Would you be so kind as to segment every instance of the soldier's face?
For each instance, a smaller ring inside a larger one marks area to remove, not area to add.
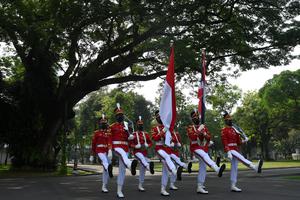
[[[107,129],[107,123],[100,123],[99,126],[100,129]]]
[[[138,126],[137,124],[137,128],[139,131],[143,131],[143,126],[144,125],[140,124]]]
[[[229,126],[232,126],[232,120],[230,119],[226,120],[225,119],[225,124]]]
[[[194,124],[199,125],[200,121],[198,117],[194,117],[192,120]]]
[[[122,122],[124,121],[124,115],[122,114],[117,114],[116,117],[117,122],[121,123]]]

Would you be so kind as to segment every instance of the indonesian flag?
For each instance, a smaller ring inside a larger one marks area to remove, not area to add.
[[[160,104],[160,117],[164,126],[164,127],[168,129],[165,136],[165,145],[170,146],[171,138],[172,140],[171,132],[173,131],[176,119],[176,108],[175,91],[174,70],[174,48],[172,44],[167,74],[164,87],[162,96]]]
[[[204,124],[205,122],[205,109],[206,111],[205,102],[205,88],[206,82],[205,78],[206,70],[206,62],[205,53],[205,49],[202,49],[202,64],[201,77],[198,90],[198,100],[199,98],[198,107],[198,111],[200,115],[201,120],[201,124]]]

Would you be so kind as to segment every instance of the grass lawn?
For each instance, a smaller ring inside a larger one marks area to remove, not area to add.
[[[9,169],[12,167],[9,165],[0,165],[0,178],[3,177],[34,177],[53,176],[72,176],[73,174],[73,168],[71,167],[67,167],[67,174],[63,175],[58,171],[50,172],[35,171],[31,169],[25,170],[13,170]],[[78,172],[77,176],[78,175],[86,175],[93,174],[92,172],[88,172],[80,170],[77,170]]]
[[[300,181],[300,176],[288,176],[284,178],[287,179],[292,180],[296,180]]]
[[[263,168],[264,169],[281,168],[296,167],[300,167],[300,161],[264,161]],[[157,171],[161,171],[162,167],[161,168],[162,164],[160,163],[155,163],[155,170]],[[193,163],[192,171],[197,171],[198,169],[198,163]],[[247,167],[240,163],[239,162],[238,168],[242,170],[248,169]],[[220,162],[226,164],[226,171],[230,170],[231,167],[229,162]],[[213,171],[209,168],[207,168],[208,171]],[[254,163],[257,163],[257,161],[254,161]]]

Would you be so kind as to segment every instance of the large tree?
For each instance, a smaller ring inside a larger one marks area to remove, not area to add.
[[[238,123],[244,130],[247,135],[250,139],[248,143],[252,144],[252,148],[256,143],[260,147],[262,155],[265,159],[269,160],[269,154],[270,142],[272,137],[271,128],[276,124],[269,114],[262,102],[262,99],[259,97],[257,92],[248,92],[244,97],[242,101],[242,106],[238,107],[234,117]],[[247,153],[250,153],[249,145],[247,145],[248,148],[246,149]]]
[[[189,82],[194,78],[195,71],[199,71],[197,55],[200,48],[206,47],[208,52],[207,73],[211,75],[211,79],[218,77],[221,70],[227,68],[231,74],[235,74],[240,70],[244,70],[288,63],[292,58],[291,53],[293,49],[299,42],[299,22],[293,19],[299,14],[299,2],[286,0],[261,1],[247,0],[228,0],[200,1],[182,0],[178,1],[168,0],[159,1],[107,0],[23,0],[9,1],[3,0],[0,4],[0,41],[5,43],[9,46],[13,46],[12,54],[8,54],[21,63],[22,75],[20,79],[6,83],[7,77],[1,78],[1,93],[1,106],[10,108],[5,114],[9,115],[12,109],[16,114],[7,120],[14,122],[14,126],[6,127],[4,134],[15,135],[5,140],[11,144],[10,152],[14,157],[14,162],[21,165],[46,166],[50,165],[56,156],[51,156],[62,124],[65,120],[74,116],[72,109],[75,104],[87,94],[104,86],[116,83],[123,83],[131,81],[146,81],[166,74],[165,65],[170,39],[176,39],[176,70],[179,79],[183,75],[190,75]],[[2,99],[12,99],[14,103],[7,102]],[[1,76],[9,74],[1,71]],[[18,124],[18,129],[13,128]]]

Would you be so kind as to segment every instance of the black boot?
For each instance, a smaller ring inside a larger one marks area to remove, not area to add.
[[[192,162],[189,162],[188,165],[188,169],[187,167],[188,173],[190,173],[192,172]]]
[[[132,175],[136,175],[136,169],[138,162],[137,160],[133,160],[131,164],[131,173]]]
[[[154,171],[154,163],[152,161],[149,163],[150,167],[149,165],[150,171],[151,175],[152,174],[156,173]]]
[[[220,168],[219,170],[218,177],[222,177],[223,171],[225,170],[226,166],[224,163]]]
[[[111,178],[113,178],[113,168],[112,164],[109,164],[108,167],[108,171],[110,179]]]
[[[182,175],[181,177],[182,173],[183,167],[179,166],[177,170],[177,180],[181,181],[182,179]]]

